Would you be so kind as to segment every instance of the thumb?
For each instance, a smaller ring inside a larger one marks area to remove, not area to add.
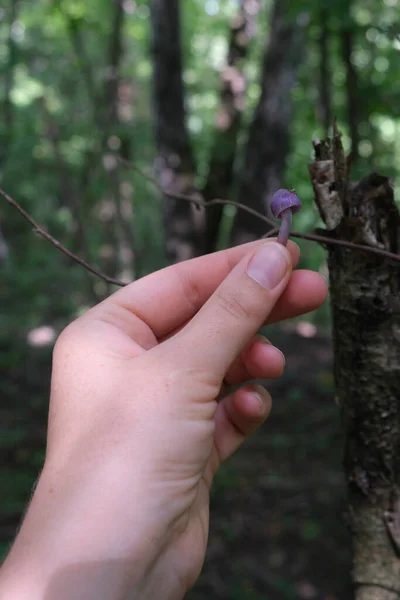
[[[174,355],[179,357],[185,367],[205,370],[221,380],[231,364],[246,344],[263,324],[284,290],[290,278],[292,269],[292,259],[286,247],[274,242],[269,242],[239,262],[187,326],[174,338]]]

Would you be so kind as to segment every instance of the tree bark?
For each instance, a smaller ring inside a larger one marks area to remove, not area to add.
[[[398,266],[387,259],[334,245],[328,247],[328,260],[333,321],[336,390],[346,437],[344,463],[348,491],[349,519],[353,542],[353,576],[356,600],[392,600],[400,598],[400,272]],[[400,216],[394,201],[393,189],[389,179],[374,173],[355,183],[348,183],[348,169],[340,139],[340,133],[336,130],[332,141],[315,142],[316,162],[309,166],[317,205],[328,230],[323,233],[331,237],[381,247],[396,253],[400,252]]]
[[[182,75],[182,62],[179,0],[152,0],[151,5],[152,48],[153,68],[153,95],[155,126],[155,133],[157,148],[156,172],[161,186],[172,193],[178,194],[195,195],[195,163],[186,124],[186,116]],[[192,205],[164,195],[163,204],[166,251],[169,262],[180,262],[203,253],[204,241],[205,215],[204,209],[197,209]]]
[[[280,187],[286,159],[289,149],[292,106],[291,91],[296,79],[296,71],[301,61],[304,42],[304,36],[299,25],[288,20],[289,4],[288,0],[275,0],[271,21],[269,41],[266,48],[261,75],[261,96],[251,124],[241,185],[240,185],[238,201],[264,213],[273,193]],[[234,245],[250,241],[266,233],[265,224],[248,213],[238,212],[235,218],[231,238]]]
[[[220,106],[215,120],[216,133],[210,159],[209,172],[206,184],[203,190],[203,197],[207,202],[217,198],[229,199],[233,180],[234,161],[236,156],[238,136],[245,106],[245,98],[247,86],[244,71],[244,62],[247,56],[249,47],[256,31],[256,21],[261,5],[260,0],[241,0],[239,10],[231,25],[228,53],[226,64],[221,73]],[[206,252],[213,252],[216,248],[223,209],[222,205],[208,208],[206,215]]]

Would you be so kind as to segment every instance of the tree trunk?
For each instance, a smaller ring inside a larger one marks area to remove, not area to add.
[[[18,4],[17,0],[11,0],[10,4],[9,31],[7,43],[8,57],[7,65],[4,72],[4,97],[2,105],[3,134],[0,141],[0,170],[4,170],[7,157],[13,141],[14,127],[14,113],[11,95],[14,83],[14,77],[17,60],[17,47],[12,32],[12,27],[18,16]]]
[[[91,106],[94,124],[99,134],[98,145],[98,155],[89,151],[82,174],[82,195],[87,199],[90,194],[90,181],[105,174],[105,184],[108,194],[100,201],[103,235],[108,242],[102,260],[102,270],[112,277],[130,281],[134,279],[136,262],[135,258],[132,207],[132,201],[129,193],[121,191],[122,185],[121,171],[118,156],[131,160],[131,137],[128,125],[121,117],[121,107],[124,103],[122,89],[120,69],[124,54],[123,39],[123,30],[126,14],[123,0],[113,0],[110,6],[110,32],[106,57],[104,85],[100,87],[96,85],[93,69],[86,48],[82,19],[72,17],[63,10],[61,1],[57,0],[57,4],[65,19],[71,42],[82,73],[82,77]],[[100,174],[96,170],[100,163]]]
[[[355,25],[351,18],[349,4],[348,11],[344,18],[344,22],[341,34],[342,52],[343,59],[346,71],[346,86],[347,108],[347,118],[349,126],[349,132],[351,140],[351,149],[353,162],[358,158],[359,134],[360,110],[361,104],[358,91],[359,87],[357,72],[352,60],[352,54],[354,46],[354,31]]]
[[[103,163],[108,176],[110,195],[109,200],[113,206],[113,214],[110,224],[114,241],[115,271],[112,276],[131,282],[135,276],[135,262],[131,199],[129,194],[123,194],[122,187],[121,166],[118,160],[118,155],[125,153],[124,158],[130,160],[130,141],[123,131],[120,115],[120,108],[121,104],[120,91],[122,85],[120,72],[124,53],[123,40],[123,30],[125,18],[124,0],[114,0],[113,4],[112,23],[109,40],[107,74],[104,84],[102,99],[102,112],[103,134],[102,144],[103,154]]]
[[[6,261],[9,256],[9,251],[8,246],[3,233],[0,226],[0,265],[4,262]]]
[[[400,271],[398,265],[387,259],[334,245],[328,247],[328,260],[332,309],[336,389],[346,437],[344,465],[348,488],[349,518],[353,542],[353,578],[357,600],[392,600],[400,598]],[[347,183],[348,171],[339,133],[336,129],[333,141],[315,142],[316,162],[309,166],[318,208],[327,228],[326,236],[381,247],[395,253],[400,252],[400,216],[394,201],[393,189],[388,178],[373,173],[357,183]]]
[[[319,40],[320,60],[320,83],[319,106],[319,118],[322,123],[324,131],[324,134],[327,138],[332,124],[332,74],[330,66],[329,41],[330,41],[329,12],[328,4],[323,0],[320,9],[320,36]]]
[[[82,18],[78,17],[73,17],[64,10],[61,0],[55,0],[56,6],[64,18],[74,52],[82,74],[88,97],[91,103],[91,107],[94,114],[94,119],[97,127],[101,127],[101,118],[99,112],[99,108],[98,97],[92,65],[86,51],[84,36],[84,32],[82,26]]]
[[[161,186],[174,194],[195,195],[195,165],[191,146],[186,126],[186,118],[182,77],[182,66],[179,0],[151,0],[151,13],[153,72],[153,87],[155,130],[158,156],[156,163],[156,170]],[[178,262],[201,254],[203,250],[204,240],[205,212],[186,202],[164,195],[163,200],[166,252],[169,262]]]
[[[289,139],[292,108],[291,91],[296,79],[297,68],[301,61],[304,36],[298,23],[288,20],[289,0],[275,0],[271,21],[269,41],[266,48],[261,77],[261,96],[250,129],[243,174],[238,200],[260,212],[265,212],[272,195],[281,185],[281,181],[289,148]],[[248,242],[266,233],[265,223],[245,212],[237,212],[231,236],[233,245]]]
[[[211,155],[208,178],[202,194],[206,202],[216,198],[229,199],[233,180],[233,171],[237,148],[237,142],[243,115],[247,85],[244,73],[244,62],[247,56],[250,44],[255,35],[257,18],[261,4],[260,0],[241,0],[239,11],[231,24],[229,47],[226,65],[221,72],[220,107],[215,121],[216,133]],[[223,205],[207,208],[206,237],[205,252],[212,252],[216,249],[220,225],[223,212]]]
[[[9,32],[7,43],[8,49],[8,63],[4,75],[4,98],[2,104],[2,109],[3,125],[0,137],[0,180],[6,167],[7,158],[12,146],[14,134],[14,112],[11,98],[11,94],[14,83],[14,74],[17,61],[17,47],[12,34],[12,27],[18,16],[18,5],[17,0],[11,0],[10,5]],[[0,230],[0,264],[8,258],[9,254],[8,244],[1,229]]]

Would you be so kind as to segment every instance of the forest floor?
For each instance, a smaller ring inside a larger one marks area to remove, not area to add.
[[[333,392],[331,343],[329,337],[320,335],[305,339],[292,331],[274,329],[268,337],[283,350],[287,358],[285,374],[281,379],[267,384],[275,403],[269,420],[221,470],[217,477],[212,495],[210,537],[206,561],[201,578],[188,596],[188,600],[288,600],[295,599],[318,600],[347,600],[351,599],[349,537],[345,524],[345,487],[341,468],[342,444],[338,409],[334,402]],[[0,343],[0,559],[12,540],[43,460],[50,371],[50,352],[45,350],[2,347]]]

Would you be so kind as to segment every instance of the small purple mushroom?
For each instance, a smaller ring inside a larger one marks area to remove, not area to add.
[[[302,208],[301,202],[294,190],[279,189],[273,196],[270,207],[272,213],[275,218],[281,219],[281,224],[277,238],[277,242],[286,246],[287,244],[292,224],[292,215],[297,212]]]

